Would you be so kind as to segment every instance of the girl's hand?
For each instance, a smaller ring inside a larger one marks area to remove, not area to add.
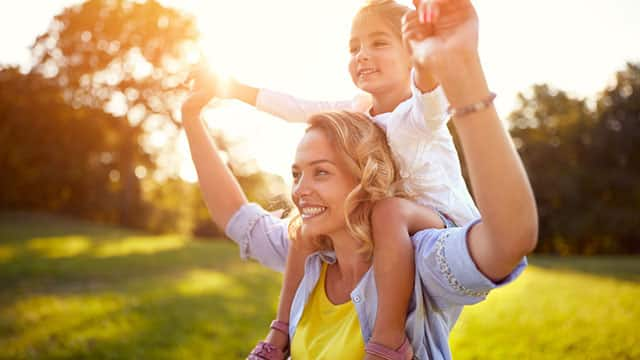
[[[411,10],[404,15],[402,21],[402,36],[403,42],[406,48],[413,56],[413,44],[424,40],[433,33],[432,23],[424,23],[419,20],[419,15],[417,11]]]
[[[478,45],[478,18],[475,10],[470,0],[413,0],[417,10],[417,20],[430,30],[420,43],[414,42],[413,53],[418,59],[437,73],[443,70],[453,60],[477,57]]]
[[[453,107],[458,108],[476,103],[488,97],[490,93],[483,72],[478,52],[478,16],[470,0],[414,0],[418,13],[419,20],[425,24],[431,24],[431,33],[419,42],[413,42],[413,54],[422,64],[428,68],[443,87],[450,103]]]
[[[410,11],[402,18],[402,35],[405,48],[413,55],[413,43],[419,43],[429,37],[433,31],[431,23],[422,23],[419,21],[417,11]],[[417,57],[413,56],[414,62],[413,66],[416,72],[415,81],[417,86],[421,91],[426,92],[433,90],[438,85],[438,81],[434,76],[430,68],[420,61],[416,61]]]

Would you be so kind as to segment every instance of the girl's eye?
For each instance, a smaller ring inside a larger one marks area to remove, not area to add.
[[[297,181],[300,175],[299,172],[292,172],[292,177],[294,181]]]
[[[352,54],[356,53],[359,49],[356,47],[350,47],[349,52],[350,50],[351,55]]]
[[[385,42],[381,41],[377,41],[372,44],[377,47],[385,46],[388,44]]]
[[[329,173],[327,171],[323,170],[317,170],[316,173],[317,177],[318,176],[328,175]]]

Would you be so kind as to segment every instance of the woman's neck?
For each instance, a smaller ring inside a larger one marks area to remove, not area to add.
[[[364,274],[368,271],[372,264],[372,260],[367,260],[357,251],[359,250],[358,241],[345,231],[338,234],[334,234],[331,236],[334,249],[336,256],[336,266],[340,281],[347,285],[352,289],[356,286]]]
[[[372,97],[372,107],[369,115],[375,116],[384,113],[391,112],[401,103],[411,97],[411,88],[407,86],[395,90],[382,92],[378,93],[371,93]]]

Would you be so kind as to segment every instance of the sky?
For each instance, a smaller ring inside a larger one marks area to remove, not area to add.
[[[626,61],[640,61],[640,0],[611,0],[606,2],[593,0],[475,0],[480,20],[480,52],[487,78],[492,90],[498,94],[496,105],[499,113],[504,117],[517,105],[516,94],[538,83],[546,83],[580,97],[593,97],[611,83],[615,72],[624,68]],[[252,0],[244,1],[160,0],[163,4],[181,9],[195,16],[203,36],[201,43],[216,70],[255,86],[279,90],[310,99],[350,99],[357,90],[351,83],[347,70],[348,54],[347,46],[351,17],[364,0]],[[219,121],[211,121],[211,126],[221,128],[231,136],[249,138],[244,150],[247,157],[256,157],[261,168],[288,178],[289,166],[301,129],[284,125],[272,119],[263,122],[263,116],[242,107],[230,105],[217,110]],[[0,50],[0,64],[20,64],[26,68],[29,63],[28,47],[38,35],[46,30],[52,17],[65,6],[81,2],[77,0],[0,0],[0,32],[2,39]],[[184,161],[181,172],[184,179],[195,180],[190,161]]]

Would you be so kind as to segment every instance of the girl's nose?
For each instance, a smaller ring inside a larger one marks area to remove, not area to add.
[[[359,50],[356,56],[357,61],[361,61],[369,59],[369,57],[368,50],[365,48],[367,47],[362,46]]]

